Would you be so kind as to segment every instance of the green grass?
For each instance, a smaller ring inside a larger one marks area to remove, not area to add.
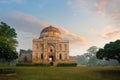
[[[0,68],[11,68],[15,70],[16,72],[16,74],[6,75],[0,75],[0,80],[120,80],[120,67],[83,67],[85,66],[77,67],[24,67],[8,66],[10,67],[4,66],[0,66]]]

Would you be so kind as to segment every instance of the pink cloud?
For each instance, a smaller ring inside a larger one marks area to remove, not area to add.
[[[26,14],[18,12],[14,12],[9,15],[13,17],[13,18],[22,20],[31,24],[35,24],[41,27],[45,27],[49,26],[49,24],[45,22],[41,22],[36,18],[33,16]]]
[[[28,23],[26,24],[33,25],[33,24],[36,25],[41,28],[42,26],[42,28],[47,27],[51,25],[55,27],[59,28],[64,37],[65,38],[69,40],[70,40],[71,43],[78,44],[78,43],[83,44],[88,44],[88,40],[81,36],[73,33],[62,27],[59,27],[55,25],[47,23],[48,22],[40,22],[39,20],[32,16],[25,14],[16,12],[9,15],[13,17],[12,18],[16,19],[14,20],[19,20],[25,22],[25,24]],[[21,27],[25,29],[26,27],[27,26],[25,25],[22,26],[26,26],[25,27]],[[34,30],[35,28],[37,26],[34,26]]]
[[[107,1],[108,0],[99,0],[96,4],[96,5],[101,6],[102,6],[106,5]]]
[[[120,11],[119,3],[120,5],[120,0],[95,0],[96,7],[96,11],[97,13],[105,16],[105,15],[109,17],[114,24],[119,25],[120,25],[120,13],[119,15]]]
[[[62,27],[60,27],[60,29],[63,35],[69,40],[74,43],[79,43],[88,44],[90,42],[88,40],[81,36],[73,33]]]
[[[107,4],[107,0],[101,0],[97,1],[95,0],[96,10],[97,13],[103,16],[107,15],[106,14],[106,13],[104,9],[105,5]]]
[[[104,38],[105,39],[120,39],[120,30],[114,27],[109,26],[105,26],[103,29],[103,33],[99,35],[101,36],[100,37]]]
[[[115,31],[104,34],[102,37],[106,39],[120,39],[120,30],[116,31]]]

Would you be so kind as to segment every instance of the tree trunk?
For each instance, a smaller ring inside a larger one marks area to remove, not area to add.
[[[118,55],[117,61],[118,59],[119,64],[120,62],[120,52]]]

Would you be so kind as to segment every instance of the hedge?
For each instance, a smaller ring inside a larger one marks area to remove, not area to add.
[[[0,69],[0,74],[8,74],[15,73],[15,70],[8,68],[4,68],[6,69]]]
[[[76,67],[77,65],[77,63],[59,63],[55,66],[60,67]]]
[[[43,66],[49,67],[51,65],[48,63],[33,63],[35,64],[27,63],[19,63],[15,65],[18,66],[42,66],[45,67]]]

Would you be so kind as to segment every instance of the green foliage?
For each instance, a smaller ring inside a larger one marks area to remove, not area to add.
[[[33,66],[33,64],[29,63],[17,63],[16,66]]]
[[[96,55],[98,59],[102,59],[105,58],[107,60],[111,59],[115,59],[119,61],[120,64],[120,40],[116,40],[115,42],[111,42],[107,44],[106,43],[103,49],[101,47],[99,50]]]
[[[16,48],[14,47],[18,46],[16,44],[18,43],[16,39],[17,37],[17,33],[16,33],[14,28],[12,28],[5,23],[3,22],[1,22],[0,27],[0,41],[5,42],[3,43],[9,44],[10,47],[14,49]]]
[[[77,65],[77,63],[59,63],[55,66],[60,67],[76,67]]]
[[[49,67],[51,65],[48,63],[37,63],[35,64],[34,65],[34,66],[38,66]]]
[[[45,67],[49,67],[51,65],[48,63],[33,63],[35,64],[29,63],[19,63],[15,65],[18,66],[28,66],[29,67],[34,66]]]
[[[10,63],[11,61],[18,58],[18,52],[17,54],[16,49],[17,43],[18,43],[16,39],[17,35],[17,33],[16,33],[14,28],[12,28],[5,23],[3,22],[1,22],[0,25],[0,59],[3,59]]]

